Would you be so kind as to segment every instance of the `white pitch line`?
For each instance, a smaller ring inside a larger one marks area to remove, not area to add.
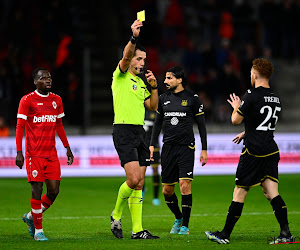
[[[47,217],[47,221],[48,219],[57,220],[64,220],[83,219],[105,219],[109,218],[109,215],[105,216],[79,216],[69,217],[65,216],[59,217]],[[252,213],[242,213],[242,216],[261,215],[273,215],[273,213],[271,212],[254,212]],[[191,217],[198,217],[217,216],[226,216],[226,213],[222,213],[224,214],[191,214]],[[173,215],[143,215],[143,217],[170,217]],[[10,221],[19,220],[22,218],[0,218],[0,221]],[[300,214],[300,211],[292,211],[287,213],[290,214]]]

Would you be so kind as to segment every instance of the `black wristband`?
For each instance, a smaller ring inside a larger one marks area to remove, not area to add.
[[[154,87],[151,86],[151,89],[158,89],[158,86]]]
[[[132,44],[136,44],[136,43],[138,39],[138,37],[132,36],[131,36],[130,40]]]

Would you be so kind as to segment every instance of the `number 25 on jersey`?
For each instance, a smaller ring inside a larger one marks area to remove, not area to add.
[[[278,112],[282,111],[281,110],[281,107],[275,106],[275,107],[274,111],[271,106],[266,105],[261,108],[260,111],[261,114],[267,113],[266,116],[266,117],[262,123],[255,129],[261,131],[275,130],[275,126],[278,120]]]

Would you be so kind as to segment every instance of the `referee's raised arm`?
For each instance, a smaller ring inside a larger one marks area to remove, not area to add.
[[[140,30],[140,29],[143,25],[143,23],[138,20],[135,20],[133,24],[131,26],[132,32],[133,34],[128,43],[125,47],[123,52],[123,56],[120,62],[120,68],[122,72],[123,72],[127,71],[130,65],[132,59],[134,55],[136,43],[139,36]]]

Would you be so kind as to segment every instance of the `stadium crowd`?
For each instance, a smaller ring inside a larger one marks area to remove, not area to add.
[[[250,69],[253,58],[264,57],[271,59],[283,59],[289,62],[298,62],[300,58],[299,44],[300,36],[300,31],[296,28],[300,22],[300,2],[296,0],[268,0],[260,1],[238,0],[213,0],[201,1],[165,0],[161,1],[141,0],[130,1],[119,1],[116,5],[116,18],[124,35],[119,36],[128,39],[128,23],[136,18],[136,12],[144,9],[146,13],[145,31],[139,40],[147,48],[147,67],[152,69],[160,84],[160,93],[166,90],[163,85],[164,73],[168,67],[178,64],[182,65],[188,74],[189,83],[188,88],[197,92],[206,109],[206,122],[222,123],[229,122],[231,109],[226,102],[229,93],[234,92],[241,96],[250,85]],[[15,127],[18,102],[21,96],[33,90],[31,73],[36,66],[47,67],[53,74],[54,82],[61,83],[58,88],[54,85],[52,90],[64,99],[67,124],[77,125],[81,122],[77,119],[72,120],[74,111],[78,110],[80,102],[76,101],[82,94],[82,60],[79,54],[75,24],[81,21],[72,10],[72,1],[56,0],[45,1],[3,0],[0,4],[1,17],[0,22],[0,104],[2,108],[0,113],[9,127]],[[127,41],[120,43],[120,49]]]
[[[24,95],[34,90],[34,86],[32,83],[32,72],[35,67],[44,67],[53,73],[53,77],[57,83],[61,82],[60,87],[53,86],[53,91],[60,95],[66,101],[68,113],[72,113],[71,106],[76,106],[75,97],[78,93],[80,86],[79,77],[77,69],[78,65],[82,61],[75,59],[78,55],[73,51],[76,43],[74,28],[75,17],[72,13],[70,6],[66,1],[59,0],[43,1],[8,0],[6,1],[1,1],[0,8],[1,16],[0,27],[0,104],[2,108],[0,113],[4,118],[9,127],[15,127],[16,123],[16,113],[20,98]]]

